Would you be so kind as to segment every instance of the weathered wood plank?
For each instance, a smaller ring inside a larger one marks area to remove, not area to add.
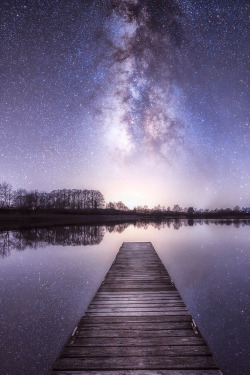
[[[156,291],[161,290],[164,292],[170,290],[174,290],[173,287],[167,286],[159,286],[157,287],[153,285],[149,287],[149,288],[145,286],[145,287],[138,288],[138,286],[122,287],[120,289],[118,285],[115,287],[116,286],[108,288],[107,286],[103,287],[103,290],[108,290],[112,292],[113,290],[114,292],[118,290],[122,293],[122,289],[126,292],[136,292],[145,291],[149,289],[153,291]]]
[[[122,317],[129,316],[144,316],[142,315],[149,316],[157,316],[161,315],[165,316],[170,315],[188,315],[190,314],[186,311],[179,311],[181,310],[176,311],[170,310],[172,311],[161,311],[153,312],[148,311],[128,312],[86,312],[86,316],[118,316]]]
[[[99,329],[79,329],[78,333],[78,337],[118,337],[122,338],[133,337],[153,337],[151,336],[158,337],[175,337],[180,336],[184,337],[189,336],[195,336],[193,329],[189,329],[183,330],[179,329],[179,330],[174,329],[170,330],[163,329],[161,330],[151,330],[149,331],[145,330],[141,331],[136,329],[134,330],[124,330],[120,329],[120,330],[107,329],[103,330]]]
[[[187,315],[178,315],[172,316],[174,315],[150,316],[125,316],[122,318],[122,322],[127,323],[155,323],[176,322],[191,322],[192,318],[189,314]],[[98,323],[109,324],[120,323],[121,319],[118,317],[108,317],[88,316],[84,315],[81,320],[80,323],[84,324],[85,323]]]
[[[162,300],[156,299],[158,300],[152,299],[144,299],[132,300],[124,299],[120,300],[106,299],[103,300],[97,299],[91,303],[91,306],[96,306],[105,305],[109,306],[112,305],[117,306],[117,305],[121,306],[125,306],[130,307],[128,306],[142,305],[149,306],[153,305],[155,306],[159,305],[167,307],[167,306],[171,306],[171,304],[173,304],[179,306],[185,305],[183,302],[178,299],[172,299]]]
[[[181,300],[180,298],[176,297],[164,298],[160,299],[159,297],[157,298],[119,298],[119,299],[109,297],[111,298],[97,298],[92,301],[92,304],[114,303],[124,303],[126,304],[131,303],[129,304],[138,303],[145,303],[161,304],[178,303],[185,304]]]
[[[148,346],[150,347],[142,346],[131,347],[129,346],[125,346],[89,347],[82,347],[66,346],[62,354],[63,357],[99,357],[103,356],[110,357],[116,356],[120,357],[141,356],[162,356],[160,355],[169,356],[186,356],[203,355],[207,355],[211,354],[207,346]]]
[[[146,322],[126,322],[126,323],[122,321],[123,322],[112,322],[112,325],[110,329],[110,324],[110,323],[102,323],[87,322],[81,323],[77,326],[79,330],[92,328],[93,329],[104,329],[108,330],[112,329],[113,330],[119,329],[134,330],[140,330],[149,331],[153,330],[174,329],[189,329],[192,327],[190,322],[166,322],[162,323],[152,322],[154,323],[149,322],[145,323]]]
[[[212,357],[208,355],[208,356],[186,356],[181,357],[163,356],[157,356],[129,357],[129,359],[124,357],[98,357],[92,358],[88,357],[78,358],[62,358],[55,362],[55,369],[71,370],[82,369],[91,369],[96,370],[100,369],[102,370],[106,369],[108,370],[117,368],[118,369],[149,369],[156,368],[154,369],[170,368],[168,369],[177,368],[193,369],[198,368],[211,369],[216,367],[216,366]]]
[[[143,307],[145,306],[139,307],[105,307],[101,306],[97,308],[93,306],[91,306],[87,311],[87,313],[102,312],[112,313],[115,312],[120,312],[124,313],[129,312],[141,312],[139,311],[146,312],[161,312],[165,313],[166,309],[166,307],[152,307],[154,306],[148,307]],[[168,308],[170,309],[168,310],[175,311],[187,311],[187,308],[180,306],[181,307],[172,306]]]
[[[159,291],[154,292],[148,291],[143,291],[137,292],[131,291],[129,292],[123,291],[122,295],[118,292],[119,293],[114,292],[106,293],[105,294],[101,292],[97,294],[95,298],[98,298],[103,299],[109,297],[114,299],[133,298],[180,298],[180,297],[179,293],[174,290],[171,290],[167,291],[161,291],[161,295]]]
[[[156,369],[154,370],[102,370],[101,374],[106,375],[222,375],[222,372],[219,370],[208,370],[210,369],[202,370],[162,370]],[[88,370],[72,371],[71,370],[67,371],[59,370],[60,371],[55,371],[51,372],[51,375],[100,375],[100,374],[100,370],[96,371],[92,370]]]
[[[190,337],[161,337],[159,340],[159,337],[142,337],[132,338],[114,337],[110,338],[104,337],[106,338],[100,337],[96,338],[82,337],[77,336],[71,345],[78,346],[125,346],[129,345],[134,346],[148,346],[177,345],[205,345],[203,338],[198,336]]]
[[[52,374],[57,375],[84,375],[88,374],[125,375],[220,375],[209,349],[201,335],[194,332],[191,323],[192,318],[165,268],[150,242],[144,243],[124,243],[120,249],[108,273],[71,338],[56,362]]]
[[[175,307],[182,307],[186,308],[185,304],[184,303],[180,301],[170,300],[163,301],[155,300],[140,300],[136,301],[132,300],[133,301],[119,300],[120,301],[113,300],[99,301],[101,300],[97,301],[93,301],[93,302],[89,308],[90,309],[95,308],[118,307],[123,308],[121,307],[135,308],[146,307],[144,308],[153,307],[155,308],[160,307],[168,308]]]

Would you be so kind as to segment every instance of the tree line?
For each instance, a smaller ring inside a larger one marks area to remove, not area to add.
[[[212,210],[206,209],[205,210],[188,207],[183,208],[176,203],[173,207],[169,207],[158,205],[150,209],[147,205],[134,207],[133,211],[130,209],[122,202],[110,202],[106,204],[102,193],[98,190],[76,189],[60,189],[49,192],[41,192],[37,190],[28,191],[24,189],[13,190],[11,184],[4,182],[0,184],[0,208],[6,208],[29,209],[33,210],[38,209],[62,209],[81,210],[104,209],[114,212],[115,211],[119,212],[120,211],[142,215],[152,215],[156,214],[161,215],[171,215],[180,216],[183,214],[194,215],[203,215],[207,216],[212,215],[225,215],[243,213],[250,213],[250,208],[246,207],[239,207],[238,205],[233,208],[219,209],[217,208]]]
[[[97,190],[65,189],[54,190],[50,192],[40,192],[37,190],[28,191],[24,189],[13,190],[11,184],[4,182],[0,184],[0,207],[5,208],[14,207],[12,208],[39,209],[96,209],[105,207],[105,203],[104,198],[101,192]]]

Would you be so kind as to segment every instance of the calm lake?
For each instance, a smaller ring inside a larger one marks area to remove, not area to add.
[[[122,243],[126,241],[151,241],[175,283],[182,297],[214,355],[218,365],[224,374],[233,375],[249,375],[248,358],[248,328],[249,286],[248,282],[250,242],[250,219],[239,222],[170,220],[164,223],[151,223],[124,224],[109,226],[81,226],[59,227],[0,233],[0,375],[47,375],[54,361],[90,302],[110,267]]]

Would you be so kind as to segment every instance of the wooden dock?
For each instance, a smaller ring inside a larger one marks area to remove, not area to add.
[[[84,375],[88,374],[97,375],[127,375],[217,375],[222,374],[216,365],[208,347],[198,330],[163,264],[150,242],[125,242],[121,247],[109,271],[82,319],[54,365],[51,375]]]

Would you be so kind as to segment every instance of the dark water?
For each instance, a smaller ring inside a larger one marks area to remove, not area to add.
[[[207,342],[224,374],[233,375],[242,375],[249,374],[248,359],[248,325],[249,289],[248,285],[250,241],[250,230],[249,221],[236,222],[171,220],[165,223],[148,224],[144,223],[107,226],[85,226],[59,227],[0,233],[0,375],[47,375],[52,364],[66,340],[73,330],[106,274],[123,241],[151,241],[164,263]]]

